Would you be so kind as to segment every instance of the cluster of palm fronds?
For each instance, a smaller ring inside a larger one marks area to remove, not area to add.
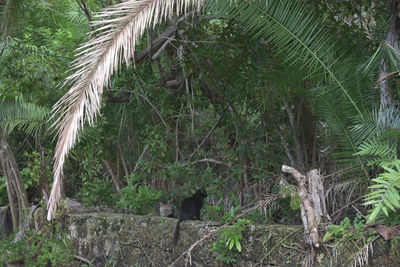
[[[381,212],[388,216],[388,209],[394,210],[400,208],[400,197],[398,191],[400,188],[400,161],[398,157],[399,150],[398,146],[400,138],[400,113],[396,107],[389,107],[383,113],[376,110],[366,114],[358,123],[355,123],[352,130],[362,141],[359,146],[359,150],[357,154],[364,157],[369,165],[385,169],[378,177],[372,180],[375,184],[369,187],[372,191],[365,198],[366,202],[365,205],[373,205],[373,208],[370,210],[369,219],[371,221],[375,220]]]

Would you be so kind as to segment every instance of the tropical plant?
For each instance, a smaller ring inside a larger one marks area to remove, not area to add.
[[[214,251],[217,255],[217,259],[225,263],[232,263],[237,261],[238,253],[241,253],[242,249],[242,244],[241,246],[240,240],[243,238],[241,233],[245,230],[245,226],[251,222],[249,220],[239,219],[232,227],[228,227],[217,230],[220,235],[218,241],[213,243],[213,247],[209,251]]]
[[[30,103],[25,103],[21,98],[14,102],[9,101],[1,103],[0,114],[0,141],[2,148],[0,152],[0,159],[5,177],[8,195],[8,199],[10,206],[14,231],[21,224],[28,210],[28,202],[27,195],[15,157],[6,139],[6,135],[10,133],[15,128],[19,128],[20,130],[24,130],[28,133],[38,133],[38,131],[42,130],[47,120],[50,111]]]
[[[385,166],[383,165],[382,167],[385,171],[376,178],[371,180],[377,184],[375,184],[368,187],[373,191],[366,195],[364,205],[373,205],[369,212],[368,219],[369,222],[373,222],[380,214],[382,212],[387,216],[389,216],[388,209],[394,211],[400,208],[400,197],[399,193],[400,185],[400,160],[396,160],[395,162],[390,163]]]
[[[50,109],[43,107],[25,101],[20,97],[12,101],[8,100],[8,101],[3,100],[1,104],[0,115],[0,121],[3,127],[5,134],[8,135],[15,129],[21,130],[27,134],[36,135],[41,135],[45,134],[46,124],[50,116]]]
[[[360,67],[377,45],[381,32],[363,31],[364,17],[350,23],[340,20],[362,11],[372,15],[380,6],[374,8],[363,2],[353,11],[339,3],[323,3],[316,1],[238,1],[166,1],[162,0],[144,1],[126,1],[106,9],[95,18],[89,13],[103,5],[94,3],[91,10],[80,9],[85,1],[70,2],[57,0],[66,11],[64,17],[51,11],[59,28],[42,18],[38,21],[32,19],[36,7],[45,13],[48,3],[24,3],[27,21],[32,22],[21,35],[15,31],[16,38],[2,43],[4,68],[0,88],[11,92],[22,91],[31,94],[42,103],[48,100],[48,94],[35,88],[52,88],[62,75],[53,78],[57,68],[49,72],[47,61],[52,66],[60,62],[67,63],[74,43],[83,39],[80,34],[89,29],[85,17],[92,22],[93,39],[81,47],[71,69],[74,73],[64,82],[64,88],[71,86],[71,90],[53,107],[59,139],[55,155],[55,181],[49,206],[49,219],[60,196],[60,182],[66,157],[87,120],[92,125],[100,109],[104,87],[111,83],[113,91],[127,92],[129,102],[116,108],[105,103],[107,117],[121,119],[117,140],[104,138],[104,151],[109,159],[117,153],[117,161],[121,160],[126,176],[134,169],[145,172],[145,168],[160,175],[161,179],[179,177],[180,164],[186,164],[198,157],[210,158],[214,156],[208,146],[216,150],[223,149],[229,165],[245,161],[244,167],[213,168],[213,174],[218,173],[245,181],[257,173],[249,167],[259,161],[268,154],[273,158],[266,163],[276,171],[283,160],[275,154],[284,155],[291,164],[304,171],[317,164],[317,158],[328,155],[318,151],[335,152],[336,158],[342,165],[354,166],[352,174],[361,179],[349,179],[354,183],[369,175],[364,160],[386,162],[389,156],[394,160],[396,140],[392,132],[381,136],[382,130],[369,128],[382,123],[382,111],[370,116],[379,99],[372,81],[376,78],[382,58],[387,56],[389,65],[393,71],[397,70],[396,50],[387,41],[380,47],[364,69]],[[145,32],[150,41],[152,30],[147,29],[175,15],[179,16],[192,9],[202,6],[205,14],[213,14],[211,19],[196,15],[191,29],[176,36],[176,58],[169,55],[158,62],[151,62],[142,68],[120,68],[122,62],[128,63],[132,60],[135,48],[146,43],[138,41]],[[159,88],[158,80],[164,80],[166,72],[162,70],[162,64],[182,69],[186,93],[180,94],[179,90],[167,91]],[[220,141],[204,139],[206,145],[200,146],[198,140],[203,134],[201,130],[194,131],[197,119],[203,120],[199,128],[211,127]],[[257,137],[269,132],[271,143],[282,143],[283,149],[262,146]],[[216,114],[226,106],[216,126],[208,106],[211,102],[213,110]],[[147,126],[154,110],[160,121],[160,125]],[[362,45],[341,43],[338,34],[347,40],[357,39]],[[132,143],[125,141],[133,134],[146,140]],[[212,68],[204,67],[203,57],[218,58],[205,63],[213,64]],[[187,106],[191,117],[191,123],[183,123]],[[258,142],[251,149],[246,142],[249,138]],[[145,114],[138,119],[131,117],[128,112]],[[229,49],[214,49],[215,41]],[[122,74],[111,81],[111,75],[118,71]],[[170,141],[176,142],[176,150],[170,148]],[[134,168],[126,162],[138,160]],[[82,25],[79,32],[72,27],[77,24]],[[146,160],[135,155],[142,155],[141,146],[145,147],[143,154]],[[181,141],[181,134],[187,130],[188,135]],[[23,2],[7,0],[7,5]],[[150,127],[154,129],[143,131],[136,128]],[[118,152],[111,152],[115,143],[118,147]],[[170,161],[178,168],[168,168]],[[199,94],[197,90],[205,90],[208,94]],[[118,131],[112,128],[110,137]],[[94,152],[87,146],[87,154]],[[157,131],[157,136],[147,135]],[[78,178],[82,173],[73,173]],[[333,14],[340,14],[335,20]],[[230,144],[236,149],[233,153]]]
[[[357,154],[366,158],[369,165],[381,166],[397,160],[398,146],[400,138],[400,115],[396,107],[392,106],[387,108],[385,113],[381,114],[378,110],[374,110],[370,113],[366,113],[364,117],[355,122],[352,128],[352,132],[361,142],[358,148]]]

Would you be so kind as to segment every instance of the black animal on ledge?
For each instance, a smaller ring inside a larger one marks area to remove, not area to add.
[[[208,197],[207,196],[207,192],[203,189],[198,189],[194,195],[190,197],[184,199],[181,204],[179,211],[179,219],[176,226],[173,239],[173,244],[176,245],[178,241],[180,232],[180,223],[185,220],[191,219],[195,219],[200,220],[200,210],[202,209],[204,202],[204,198]]]

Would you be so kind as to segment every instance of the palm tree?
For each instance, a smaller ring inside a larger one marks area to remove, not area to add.
[[[4,136],[3,131],[0,126],[0,160],[2,167],[6,179],[6,183],[7,193],[10,207],[13,229],[15,232],[23,221],[27,214],[28,208],[28,203],[27,194],[19,171],[18,166],[13,153],[5,137]]]
[[[49,110],[45,108],[39,107],[33,104],[24,102],[20,99],[15,102],[7,101],[3,101],[0,105],[0,160],[6,180],[6,185],[12,220],[13,226],[13,231],[17,230],[20,225],[29,211],[27,195],[19,170],[18,166],[11,148],[8,143],[6,137],[8,135],[15,129],[23,130],[28,134],[43,134],[43,127],[46,123],[49,116]]]

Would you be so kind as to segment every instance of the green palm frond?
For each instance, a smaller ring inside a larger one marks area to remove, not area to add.
[[[377,70],[381,65],[382,59],[388,59],[389,64],[391,72],[392,71],[397,71],[397,76],[399,75],[398,72],[400,69],[399,63],[400,61],[400,55],[396,49],[388,44],[387,42],[384,42],[380,44],[380,45],[376,50],[375,52],[366,63],[364,66],[364,72],[369,72],[372,70]]]
[[[255,94],[254,101],[257,107],[257,108],[267,110],[270,108],[276,108],[276,106],[281,104],[280,97],[287,98],[298,95],[307,96],[308,92],[307,88],[308,84],[308,80],[303,79],[306,75],[306,71],[301,69],[295,70],[289,66],[282,65],[275,61],[272,67],[268,66],[261,69],[261,73],[257,76],[264,82],[261,86],[254,89]]]
[[[323,88],[317,88],[312,91],[319,91],[320,93],[314,94],[315,98],[315,108],[317,112],[329,126],[331,140],[333,145],[332,151],[337,161],[347,165],[358,166],[358,168],[352,168],[351,171],[354,174],[360,170],[364,173],[365,176],[369,176],[363,161],[359,155],[355,154],[358,150],[357,149],[358,143],[350,131],[349,127],[351,124],[351,120],[348,115],[354,114],[350,111],[354,111],[349,103],[343,100],[343,97],[333,90],[326,90]]]
[[[14,129],[18,129],[23,131],[28,134],[42,134],[48,119],[50,115],[50,109],[43,107],[38,106],[32,103],[25,102],[21,99],[17,99],[17,100],[13,102],[9,101],[0,103],[0,122],[6,135],[10,134]]]
[[[394,210],[400,208],[400,196],[398,191],[400,188],[400,160],[398,160],[390,166],[383,166],[385,172],[381,174],[376,178],[371,180],[376,183],[368,188],[374,191],[366,195],[364,205],[373,205],[373,208],[369,212],[368,218],[369,222],[373,222],[382,211],[388,217],[388,209]]]
[[[356,117],[351,128],[352,133],[357,136],[358,139],[362,141],[368,139],[372,136],[381,136],[383,140],[389,137],[393,137],[400,138],[400,113],[396,107],[392,106],[393,107],[387,107],[383,113],[379,114],[379,110],[373,108],[372,112],[365,112],[363,117]]]
[[[353,121],[353,125],[351,129],[353,136],[359,140],[358,151],[356,154],[367,158],[369,165],[373,165],[382,166],[385,162],[397,160],[397,148],[400,138],[400,115],[396,107],[388,107],[381,115],[377,109],[375,109],[371,112],[365,114],[362,118],[358,117]]]
[[[80,10],[78,6],[75,2],[74,4],[71,4],[66,11],[66,18],[72,23],[78,25],[83,25],[88,24],[88,20],[86,16],[83,13],[81,9]]]
[[[365,117],[370,113],[368,111],[373,109],[379,99],[379,95],[376,90],[373,83],[369,72],[365,72],[361,69],[362,63],[356,58],[359,54],[357,51],[352,55],[347,56],[341,64],[336,64],[336,66],[332,66],[348,92],[348,95],[353,99],[352,103],[347,100],[349,99],[338,90],[337,86],[320,84],[320,86],[313,89],[313,94],[315,98],[315,103],[316,113],[320,115],[321,120],[326,121],[329,126],[331,141],[333,141],[333,152],[343,160],[340,161],[351,165],[356,165],[360,167],[366,177],[368,177],[368,172],[365,166],[363,158],[357,154],[360,141],[359,136],[352,130],[357,123],[354,118],[365,121]],[[362,114],[356,112],[353,106],[355,102]],[[357,169],[352,169],[352,172],[357,171]]]
[[[335,145],[336,155],[339,159],[353,165],[355,163],[362,168],[364,175],[368,174],[363,162],[359,156],[354,157],[358,144],[349,130],[351,123],[350,118],[355,116],[362,117],[364,110],[368,110],[374,98],[370,79],[364,79],[366,75],[357,70],[358,65],[357,56],[348,54],[345,47],[337,41],[337,34],[330,31],[323,23],[322,19],[301,1],[285,1],[273,0],[269,1],[255,0],[241,0],[235,1],[222,0],[207,2],[207,8],[212,11],[221,10],[227,14],[227,18],[236,21],[239,28],[253,38],[257,38],[260,42],[271,45],[273,53],[279,58],[283,59],[284,64],[294,71],[301,72],[305,71],[303,81],[312,79],[317,86],[312,91],[317,111],[321,111],[322,118],[328,122],[335,136]]]
[[[368,165],[373,165],[382,166],[386,162],[391,161],[395,161],[397,158],[397,144],[390,145],[387,140],[382,140],[376,137],[365,141],[358,147],[359,151],[355,154],[366,157],[368,160]]]
[[[325,80],[339,89],[358,114],[362,114],[357,104],[351,96],[340,78],[334,70],[333,66],[341,55],[335,55],[338,51],[336,46],[335,35],[330,32],[323,24],[320,18],[315,14],[301,1],[286,1],[274,0],[270,1],[256,0],[241,0],[235,1],[221,0],[219,1],[209,1],[207,7],[211,10],[222,10],[228,13],[228,18],[234,19],[242,26],[242,30],[251,36],[265,42],[269,42],[276,49],[278,55],[285,59],[285,63],[307,69],[310,76],[326,77]]]
[[[365,113],[363,117],[355,117],[355,118],[352,124],[351,129],[352,134],[356,136],[360,141],[364,141],[372,137],[377,135],[379,131],[378,120],[378,110],[374,109],[370,112]]]

